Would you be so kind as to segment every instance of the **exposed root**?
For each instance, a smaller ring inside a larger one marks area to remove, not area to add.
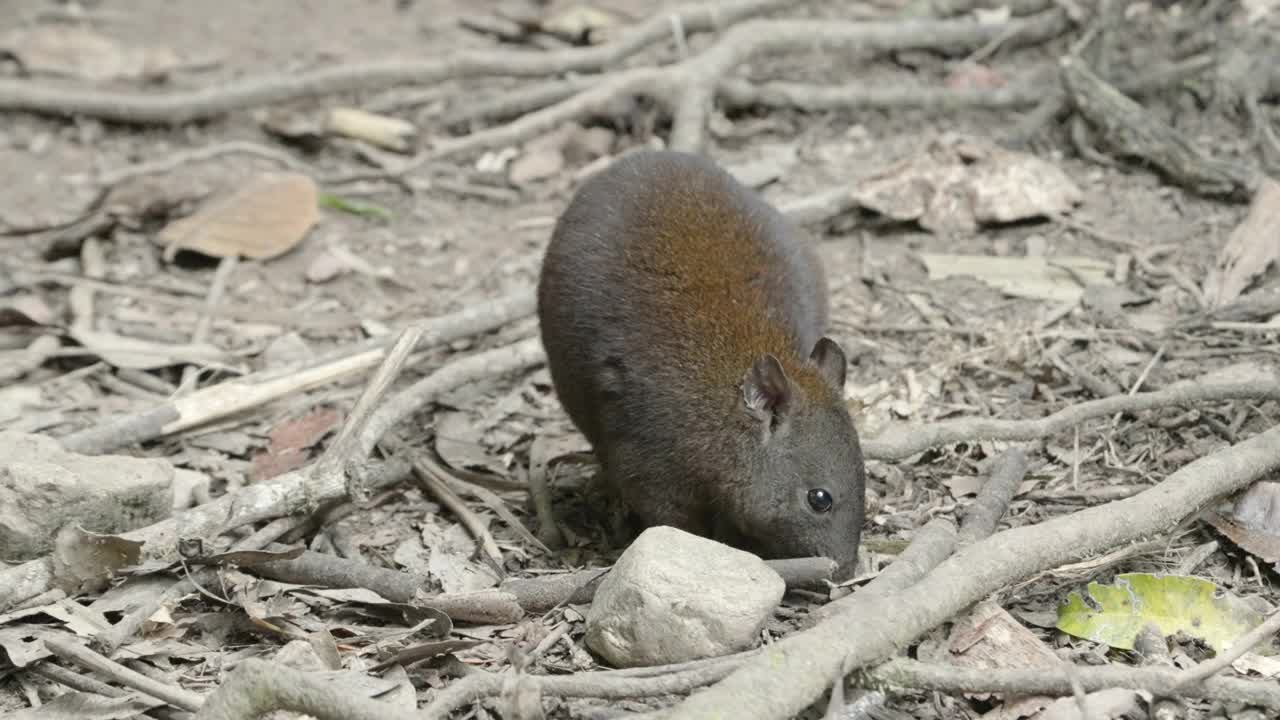
[[[260,77],[198,90],[157,93],[107,91],[53,86],[47,83],[0,79],[0,110],[21,110],[63,117],[86,116],[121,123],[178,125],[252,107],[329,94],[383,89],[398,85],[423,84],[493,75],[516,77],[544,77],[567,72],[599,72],[671,36],[671,17],[677,18],[685,33],[711,31],[788,4],[785,0],[734,0],[722,3],[689,5],[654,17],[612,42],[601,46],[550,51],[486,51],[462,53],[441,60],[390,61],[343,65],[298,74]]]

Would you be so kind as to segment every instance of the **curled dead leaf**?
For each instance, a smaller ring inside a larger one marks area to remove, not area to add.
[[[270,434],[270,443],[267,449],[254,457],[250,476],[256,481],[267,479],[299,467],[309,459],[308,449],[315,445],[340,423],[342,416],[338,410],[331,408],[318,408],[301,417],[289,419],[274,428]]]
[[[1236,499],[1231,513],[1228,517],[1213,511],[1206,514],[1206,521],[1221,533],[1241,548],[1269,564],[1280,562],[1280,482],[1257,482]]]
[[[181,250],[189,250],[220,258],[239,256],[251,259],[270,259],[286,253],[299,243],[319,219],[317,186],[311,178],[299,173],[266,173],[256,176],[232,191],[215,196],[192,214],[170,223],[156,236],[156,241],[165,247],[164,256],[168,262]]]
[[[181,66],[180,59],[171,49],[159,47],[128,47],[88,28],[74,25],[47,25],[13,31],[0,39],[0,50],[16,59],[26,73],[77,77],[87,80],[105,80],[161,76]]]
[[[1211,308],[1221,307],[1233,301],[1247,290],[1254,280],[1273,267],[1280,259],[1280,233],[1276,232],[1280,224],[1280,183],[1265,177],[1257,189],[1245,220],[1235,228],[1219,253],[1216,263],[1205,279],[1204,294]]]
[[[143,543],[118,536],[88,532],[77,525],[66,525],[54,538],[54,550],[51,556],[57,585],[69,593],[104,586],[118,570],[137,564],[142,555]]]
[[[928,230],[935,232],[970,233],[981,224],[1002,224],[1038,217],[1065,214],[1082,200],[1082,191],[1059,167],[1029,154],[1005,150],[991,143],[965,136],[947,135],[932,142],[921,152],[867,179],[854,189],[853,196],[860,206],[898,221],[915,221]]]

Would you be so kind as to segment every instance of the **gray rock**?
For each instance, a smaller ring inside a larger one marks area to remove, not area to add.
[[[647,529],[626,550],[598,588],[586,618],[588,646],[615,667],[646,666],[680,662],[723,655],[751,647],[785,592],[784,580],[757,556],[671,527],[661,526]]]
[[[99,533],[118,533],[146,526],[169,516],[172,512],[175,468],[165,460],[113,455],[89,456],[66,452],[54,438],[38,435],[3,431],[0,435],[0,555],[6,561],[23,561],[46,555],[52,548],[53,538],[58,529],[69,522],[75,522],[88,531]]]

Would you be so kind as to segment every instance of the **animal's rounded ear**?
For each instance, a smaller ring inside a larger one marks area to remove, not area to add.
[[[781,412],[789,402],[791,390],[789,381],[779,361],[774,355],[766,353],[757,357],[746,373],[743,383],[744,402],[750,411],[762,419],[768,419]]]
[[[809,359],[819,370],[822,375],[831,386],[838,391],[842,391],[846,380],[847,364],[847,359],[843,351],[837,343],[829,338],[824,336],[819,339],[812,350]]]

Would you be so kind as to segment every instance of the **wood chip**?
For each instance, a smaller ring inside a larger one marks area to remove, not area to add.
[[[329,133],[367,142],[376,146],[401,153],[409,152],[413,147],[417,134],[417,128],[411,123],[402,119],[376,114],[353,108],[333,108],[328,115],[324,126]]]

